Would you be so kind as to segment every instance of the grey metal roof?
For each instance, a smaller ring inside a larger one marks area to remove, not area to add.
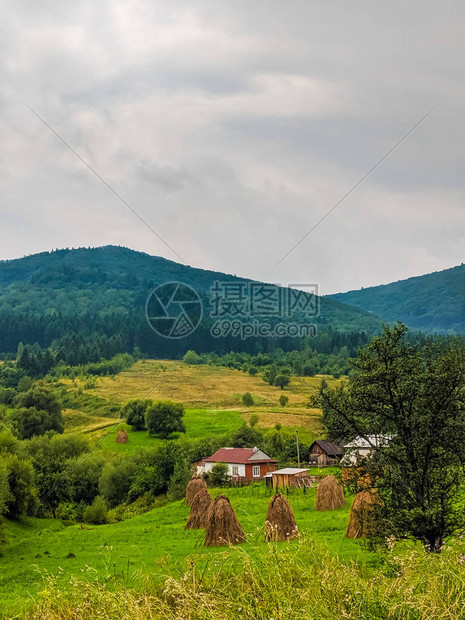
[[[308,472],[308,469],[296,468],[288,467],[290,468],[286,468],[272,472],[271,471],[271,475],[281,474],[286,475],[292,475],[294,474]]]

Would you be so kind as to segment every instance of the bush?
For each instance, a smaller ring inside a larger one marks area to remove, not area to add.
[[[254,366],[250,366],[248,370],[248,372],[251,376],[255,376],[258,372],[258,369]]]
[[[87,506],[83,514],[83,518],[84,522],[97,525],[107,523],[107,507],[105,501],[101,496],[97,496],[94,500],[91,506]]]
[[[242,402],[245,406],[249,407],[254,405],[254,400],[252,396],[249,392],[246,392],[242,397]]]
[[[201,363],[201,359],[199,355],[194,351],[192,350],[188,350],[190,351],[187,351],[183,358],[183,362],[190,365],[196,365]]]
[[[207,480],[210,485],[216,487],[223,487],[228,485],[230,479],[229,472],[228,464],[219,462],[214,464],[211,470],[208,474]]]
[[[135,431],[144,430],[146,429],[145,420],[145,415],[148,407],[153,405],[153,401],[141,399],[134,399],[125,404],[121,411],[121,417],[126,419],[126,421]]]
[[[280,405],[284,407],[285,406],[287,405],[289,400],[287,396],[283,394],[282,394],[279,399],[279,401]]]

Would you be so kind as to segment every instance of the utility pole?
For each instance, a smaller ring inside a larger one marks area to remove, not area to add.
[[[298,431],[296,428],[296,438],[297,454],[298,466],[300,469],[300,451],[299,444]]]

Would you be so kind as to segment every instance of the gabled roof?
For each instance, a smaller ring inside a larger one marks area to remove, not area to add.
[[[244,464],[252,462],[270,462],[275,463],[276,461],[272,459],[262,451],[255,448],[235,448],[223,447],[216,452],[210,457],[205,459],[205,462],[220,462],[238,464]]]
[[[342,456],[342,449],[337,445],[326,440],[315,440],[310,448],[311,451],[312,446],[316,444],[319,445],[322,450],[329,456]]]
[[[365,438],[360,436],[355,438],[354,440],[348,443],[344,447],[344,449],[351,448],[368,448],[385,446],[392,440],[393,436],[389,434],[385,435],[379,434],[381,435],[369,435]]]

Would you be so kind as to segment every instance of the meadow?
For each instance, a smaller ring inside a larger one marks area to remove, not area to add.
[[[441,554],[425,554],[418,544],[392,541],[387,547],[345,538],[352,496],[347,495],[345,507],[331,512],[314,511],[316,489],[287,491],[300,532],[300,540],[274,544],[264,542],[264,523],[268,503],[273,491],[260,482],[244,488],[209,489],[212,495],[227,494],[247,535],[247,542],[236,547],[205,548],[203,530],[184,530],[189,509],[183,500],[171,502],[164,496],[157,497],[151,510],[111,524],[82,526],[72,521],[24,517],[17,521],[6,521],[3,531],[4,543],[0,548],[0,617],[56,620],[94,618],[223,620],[227,618],[256,618],[260,620],[333,620],[339,618],[370,620],[389,618],[400,620],[457,620],[465,617],[465,546],[460,538],[447,543]],[[279,423],[284,430],[298,430],[303,442],[321,436],[320,411],[306,407],[310,394],[321,384],[322,376],[305,379],[311,388],[294,378],[284,392],[290,398],[287,407],[278,405],[281,390],[238,370],[145,360],[114,377],[64,379],[50,385],[65,399],[65,433],[87,436],[91,448],[104,451],[109,459],[164,444],[144,431],[134,432],[118,418],[120,406],[132,398],[167,398],[184,403],[186,433],[175,441],[221,436],[240,427],[254,412],[259,416],[258,427],[270,428]],[[129,444],[115,444],[116,432],[121,428],[128,430]],[[247,391],[254,396],[254,407],[243,407],[242,394]],[[319,475],[334,473],[334,468],[310,471]]]
[[[205,365],[188,365],[169,360],[140,360],[129,369],[115,376],[96,378],[88,388],[88,379],[61,380],[67,391],[67,407],[63,413],[65,420],[65,432],[85,433],[91,441],[100,441],[99,448],[116,452],[126,452],[145,447],[152,447],[160,441],[149,437],[146,432],[133,433],[127,426],[123,425],[113,428],[117,422],[119,408],[129,400],[138,398],[167,399],[183,403],[186,409],[185,420],[187,438],[198,439],[205,437],[224,434],[237,429],[254,414],[258,415],[260,428],[271,428],[279,423],[285,431],[298,429],[301,440],[309,443],[321,434],[321,411],[308,407],[309,396],[321,385],[322,376],[310,377],[302,381],[294,378],[284,391],[265,383],[259,375],[253,377],[239,370]],[[131,441],[125,446],[115,444],[116,432],[121,428],[127,428]],[[245,407],[242,403],[242,395],[250,391],[255,401],[254,407]],[[279,397],[284,393],[290,399],[285,408],[279,404]],[[324,377],[329,384],[336,383],[335,379]]]
[[[25,518],[21,524],[8,523],[6,533],[8,544],[2,548],[0,586],[4,613],[16,613],[36,600],[45,576],[52,575],[58,580],[58,587],[67,590],[71,577],[91,579],[97,578],[102,581],[117,577],[133,587],[166,579],[167,575],[181,577],[186,567],[186,562],[195,561],[199,569],[213,556],[220,553],[223,559],[230,553],[227,565],[233,571],[234,553],[230,550],[203,547],[203,530],[184,530],[188,514],[188,506],[181,500],[155,509],[147,513],[113,524],[85,526],[89,529],[81,529],[80,524],[65,525],[60,520]],[[328,513],[314,512],[315,493],[313,489],[304,493],[299,490],[291,491],[289,499],[293,507],[300,530],[344,562],[358,562],[370,573],[380,562],[379,556],[356,542],[345,538],[344,534],[348,519],[350,498],[345,508]],[[211,490],[213,496],[223,492],[229,497],[247,536],[247,542],[240,548],[258,558],[266,551],[267,545],[263,540],[266,509],[272,492],[262,482],[250,487]]]

